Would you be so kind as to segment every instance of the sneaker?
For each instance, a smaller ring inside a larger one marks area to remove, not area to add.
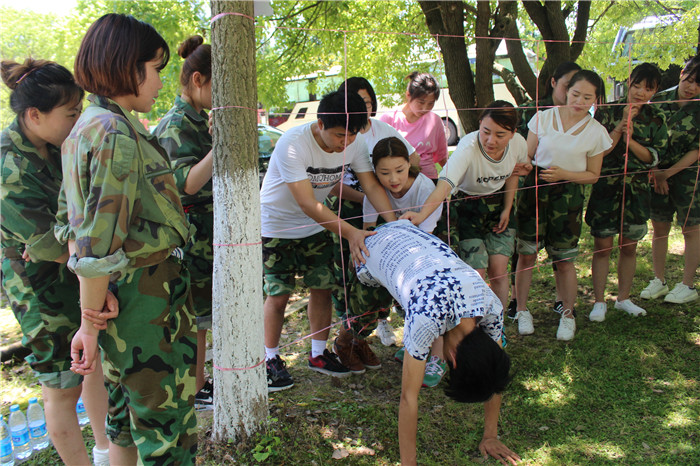
[[[593,307],[592,311],[589,315],[589,320],[597,322],[604,322],[607,309],[607,304],[604,302],[596,302]],[[617,302],[616,305],[617,308]]]
[[[576,328],[576,323],[574,318],[566,317],[564,314],[572,315],[571,310],[565,310],[563,315],[560,319],[560,321],[556,336],[557,340],[566,341],[573,340]]]
[[[437,386],[447,370],[447,363],[443,361],[437,356],[431,356],[428,362],[427,362],[422,386],[424,387],[431,388]]]
[[[375,370],[381,368],[381,361],[372,350],[366,340],[356,339],[357,344],[355,345],[356,351],[364,367],[371,370]]]
[[[403,363],[405,351],[405,347],[401,347],[394,355],[394,358],[397,362],[402,363]]]
[[[340,335],[336,338],[333,346],[333,350],[341,363],[345,367],[355,374],[361,374],[365,373],[365,366],[360,358],[358,348],[358,344],[353,344],[358,340],[349,332],[341,330]]]
[[[351,374],[350,370],[341,363],[337,355],[325,349],[323,354],[313,358],[309,352],[308,367],[312,370],[319,372],[323,374],[339,378],[349,377]]]
[[[668,285],[655,277],[655,278],[651,280],[645,289],[639,294],[642,299],[655,299],[665,295],[669,293]]]
[[[509,304],[508,307],[507,311],[506,316],[512,320],[515,320],[517,315],[517,301],[516,299],[512,299]]]
[[[207,380],[202,388],[195,396],[195,410],[209,410],[213,409],[213,385],[211,381]]]
[[[629,314],[635,316],[646,316],[646,311],[642,308],[633,303],[629,298],[625,300],[615,302],[615,309],[623,310]]]
[[[562,314],[564,310],[563,303],[562,301],[555,301],[555,303],[552,309],[555,313]]]
[[[92,450],[93,456],[93,462],[94,466],[109,466],[109,449],[107,448],[103,450],[98,449],[96,445]]]
[[[678,304],[688,303],[698,299],[698,293],[695,288],[691,288],[686,285],[682,283],[678,283],[671,292],[666,295],[664,301],[667,302]]]
[[[518,331],[520,335],[529,335],[534,333],[534,328],[532,314],[526,310],[517,312],[516,318],[518,322]]]
[[[286,365],[278,354],[274,359],[270,359],[266,361],[266,365],[268,388],[268,392],[274,392],[284,390],[290,388],[294,385],[292,378],[286,369]]]
[[[393,329],[389,323],[386,319],[379,320],[375,333],[378,335],[381,342],[384,346],[393,346],[396,342],[396,338]]]

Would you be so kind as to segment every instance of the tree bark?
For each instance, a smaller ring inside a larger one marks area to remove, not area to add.
[[[493,72],[501,77],[504,81],[506,87],[515,100],[517,105],[519,105],[527,101],[528,97],[525,90],[518,82],[516,74],[498,63],[494,63],[493,68]]]
[[[243,440],[260,428],[266,420],[268,412],[265,367],[257,364],[263,356],[262,263],[260,236],[259,181],[257,155],[257,110],[255,39],[252,1],[211,1],[212,15],[232,12],[242,14],[221,16],[212,23],[212,91],[214,119],[213,129],[214,149],[213,185],[214,197],[214,244],[237,245],[214,247],[213,298],[213,334],[214,366],[246,370],[214,370],[214,383],[216,387],[213,433],[214,440]]]
[[[495,56],[495,51],[499,44],[501,39],[490,38],[489,28],[491,17],[490,1],[477,2],[477,13],[475,26],[476,44],[476,62],[475,79],[477,107],[482,108],[486,106],[494,100],[493,79],[493,67]]]

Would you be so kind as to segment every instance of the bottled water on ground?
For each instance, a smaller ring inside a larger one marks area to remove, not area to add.
[[[44,412],[42,407],[38,402],[37,398],[33,397],[29,401],[27,412],[28,425],[32,442],[33,449],[37,451],[47,448],[50,442],[49,439]]]
[[[0,414],[0,466],[14,466],[14,461],[12,445],[12,441],[9,428],[5,422],[4,417]]]
[[[15,460],[21,461],[31,456],[32,452],[29,431],[24,413],[20,410],[19,405],[15,404],[10,407],[9,427],[11,434]]]
[[[80,426],[83,426],[89,423],[89,419],[85,409],[85,407],[82,400],[82,397],[80,397],[77,403],[76,408],[76,412],[78,417],[78,421]]]

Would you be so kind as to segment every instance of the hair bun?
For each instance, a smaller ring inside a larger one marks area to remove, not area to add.
[[[44,61],[38,61],[28,57],[22,65],[18,63],[10,60],[2,61],[0,65],[0,74],[5,85],[12,90],[16,88],[23,78],[34,70],[43,66]]]
[[[195,35],[190,37],[180,44],[178,48],[178,54],[181,58],[185,59],[192,53],[201,45],[203,44],[204,40],[201,35]]]

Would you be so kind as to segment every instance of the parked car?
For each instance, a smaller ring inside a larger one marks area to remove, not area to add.
[[[258,124],[258,155],[260,179],[261,184],[264,176],[267,170],[270,158],[278,141],[284,132],[274,127],[262,124]]]

